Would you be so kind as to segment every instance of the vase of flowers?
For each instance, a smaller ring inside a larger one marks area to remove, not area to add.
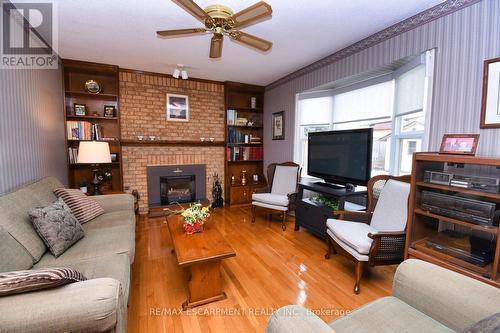
[[[181,214],[183,216],[184,220],[183,228],[186,234],[192,234],[200,232],[203,232],[203,225],[206,220],[210,215],[209,211],[209,207],[204,207],[199,203],[195,203],[197,204],[190,205],[190,207],[184,210]]]

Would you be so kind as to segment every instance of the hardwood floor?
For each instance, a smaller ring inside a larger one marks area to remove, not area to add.
[[[268,318],[272,311],[287,304],[300,304],[308,308],[316,310],[322,319],[328,322],[345,312],[390,293],[395,266],[368,268],[361,283],[361,293],[355,296],[352,290],[354,283],[354,265],[342,256],[333,255],[330,260],[323,259],[327,249],[325,242],[303,230],[293,231],[293,217],[288,218],[287,231],[282,231],[278,219],[270,223],[262,213],[257,215],[256,224],[251,224],[251,206],[218,209],[212,213],[219,230],[237,253],[236,257],[225,259],[222,265],[223,290],[227,293],[228,299],[182,312],[181,305],[187,297],[186,273],[178,266],[175,255],[171,254],[172,244],[165,218],[141,218],[137,225],[136,254],[133,268],[128,323],[130,332],[263,332]]]

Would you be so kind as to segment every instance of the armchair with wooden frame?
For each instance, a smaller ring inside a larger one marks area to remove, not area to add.
[[[368,183],[368,203],[366,212],[336,211],[340,219],[327,219],[327,236],[328,251],[324,258],[329,259],[331,255],[338,253],[345,256],[355,262],[355,280],[354,293],[358,294],[360,290],[360,282],[363,271],[367,264],[371,267],[376,266],[398,264],[404,260],[404,250],[406,234],[406,226],[408,218],[408,200],[410,189],[410,176],[402,176],[398,177],[385,175],[372,177]]]
[[[288,211],[295,209],[295,202],[298,191],[298,185],[301,169],[299,165],[293,162],[286,162],[282,163],[271,163],[267,169],[267,187],[256,190],[252,195],[252,223],[255,222],[256,207],[265,209],[270,212],[269,216],[272,220],[272,214],[278,212],[282,218],[282,229],[286,231],[286,215]]]

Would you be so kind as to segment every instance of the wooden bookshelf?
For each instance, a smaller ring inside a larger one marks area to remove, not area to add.
[[[492,193],[469,188],[463,188],[431,183],[427,182],[424,178],[425,171],[434,171],[471,176],[483,176],[500,178],[500,159],[493,157],[442,155],[435,153],[415,153],[413,159],[413,163],[411,189],[409,203],[409,216],[405,252],[406,258],[416,258],[428,261],[498,287],[500,286],[500,229],[497,224],[489,225],[470,222],[457,217],[446,216],[446,212],[429,211],[422,207],[421,200],[423,190],[473,199],[493,203],[500,209],[500,193]],[[481,245],[481,256],[477,256],[479,252],[477,243]],[[479,262],[477,258],[484,258]],[[483,260],[489,256],[491,259]]]
[[[109,143],[111,153],[117,155],[117,160],[113,162],[99,165],[99,170],[102,172],[110,170],[112,175],[111,181],[102,183],[101,189],[103,193],[114,193],[123,191],[123,175],[121,143],[118,70],[118,66],[63,59],[64,88],[65,92],[64,107],[66,144],[69,184],[70,188],[78,188],[82,180],[86,180],[88,184],[88,189],[91,190],[91,183],[93,176],[93,165],[71,163],[69,149],[78,149],[79,142],[90,140],[71,139],[66,125],[67,121],[86,122],[100,126],[103,138],[98,141],[104,141]],[[96,81],[100,84],[102,91],[97,94],[91,94],[85,90],[85,82],[91,79]],[[86,115],[75,115],[74,104],[86,104]],[[113,117],[104,117],[104,106],[114,106],[115,113]]]
[[[226,111],[225,116],[226,128],[225,132],[226,138],[225,191],[225,199],[226,203],[231,205],[240,204],[247,204],[251,203],[251,195],[258,188],[266,187],[263,169],[263,159],[256,160],[253,156],[257,154],[255,149],[260,149],[260,154],[263,158],[263,116],[264,94],[264,87],[233,82],[225,82],[225,105]],[[252,125],[244,124],[228,123],[228,110],[234,110],[237,114],[237,118],[246,118],[248,122],[252,122]],[[244,142],[245,135],[260,138],[260,142]],[[241,174],[244,169],[247,174],[247,184],[241,185]],[[259,182],[253,184],[252,179],[253,174],[259,175]],[[252,97],[256,97],[256,106],[252,108],[251,101]],[[235,178],[235,183],[231,185],[231,177],[233,174]],[[242,156],[246,156],[244,160],[240,155],[240,151]],[[236,140],[237,135],[241,140]],[[238,158],[233,158],[236,154]]]

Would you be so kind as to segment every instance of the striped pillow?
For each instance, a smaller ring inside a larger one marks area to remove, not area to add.
[[[103,214],[104,210],[99,204],[99,203],[87,196],[78,189],[70,189],[60,188],[54,190],[55,195],[63,200],[70,208],[73,214],[76,218],[81,224],[85,223]]]
[[[33,270],[28,270],[8,272],[0,273],[0,296],[3,296],[22,293],[56,287],[67,284],[87,280],[87,278],[79,272],[73,269],[64,267],[56,267],[52,268],[49,268]]]

